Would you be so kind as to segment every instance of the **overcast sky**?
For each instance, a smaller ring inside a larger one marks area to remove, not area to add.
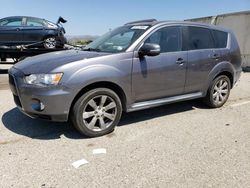
[[[0,18],[16,15],[23,15],[39,17],[55,22],[60,15],[69,21],[64,26],[68,35],[100,35],[106,32],[110,29],[122,25],[127,22],[143,19],[155,18],[159,20],[180,20],[192,18],[208,16],[239,11],[250,10],[250,0],[181,0],[154,0],[125,0],[121,1],[117,0],[36,0],[1,0],[0,13]]]

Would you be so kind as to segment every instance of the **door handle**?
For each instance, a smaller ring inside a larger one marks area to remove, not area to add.
[[[216,59],[220,58],[220,55],[218,54],[213,54],[212,57],[212,59]]]
[[[185,63],[184,59],[180,58],[179,57],[176,61],[176,64],[181,65],[183,65]]]

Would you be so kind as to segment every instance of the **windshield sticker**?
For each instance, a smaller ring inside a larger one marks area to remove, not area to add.
[[[150,26],[135,26],[131,27],[131,29],[138,29],[145,30]]]
[[[119,51],[123,50],[124,49],[120,46],[118,46],[117,49]]]

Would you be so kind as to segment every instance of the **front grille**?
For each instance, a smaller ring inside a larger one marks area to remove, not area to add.
[[[11,90],[14,95],[17,95],[17,91],[15,81],[14,76],[13,76],[9,74],[9,85]]]
[[[17,106],[22,107],[20,99],[19,99],[17,90],[16,86],[15,77],[13,75],[9,74],[9,85],[11,90],[13,94],[14,101]]]
[[[13,94],[14,101],[16,105],[22,108],[22,106],[20,100],[18,96]]]

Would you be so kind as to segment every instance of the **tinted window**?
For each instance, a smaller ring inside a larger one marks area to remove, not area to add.
[[[212,35],[209,29],[196,27],[188,27],[188,38],[187,36],[188,48],[189,50],[204,49],[214,48],[215,47]]]
[[[0,21],[0,26],[21,26],[22,24],[22,18],[10,18],[8,19],[7,19]]]
[[[161,52],[170,52],[181,51],[181,32],[180,27],[167,27],[158,30],[151,35],[145,42],[146,43],[154,43],[159,44],[161,48]]]
[[[27,26],[34,27],[42,27],[43,25],[43,21],[39,19],[31,18],[27,18]]]
[[[227,44],[228,37],[228,33],[221,31],[213,30],[213,33],[214,35],[216,48],[226,48]]]
[[[6,20],[0,20],[0,26],[4,26],[8,21]]]

